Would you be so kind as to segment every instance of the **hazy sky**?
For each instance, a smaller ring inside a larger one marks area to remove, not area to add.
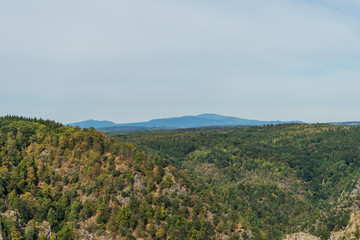
[[[314,122],[360,120],[360,0],[354,0],[250,0],[178,0],[30,0],[0,0],[0,115],[12,114],[53,119],[65,123],[89,119],[110,120],[118,123],[149,120],[155,118],[212,113],[262,120],[300,120]]]

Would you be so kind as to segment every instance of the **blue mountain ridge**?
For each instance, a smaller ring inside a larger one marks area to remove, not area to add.
[[[89,120],[78,122],[66,124],[68,126],[78,126],[82,128],[88,128],[93,127],[97,129],[100,128],[109,127],[113,127],[117,126],[117,124],[113,122],[109,121],[104,121],[106,120],[100,121],[91,119]]]
[[[79,122],[66,124],[72,126],[78,126],[82,128],[86,128],[93,127],[99,130],[105,128],[108,130],[124,127],[134,129],[138,128],[142,130],[148,128],[163,128],[167,129],[186,128],[202,127],[217,126],[242,126],[265,125],[270,124],[293,123],[304,123],[300,121],[290,121],[286,122],[282,121],[266,121],[252,120],[228,116],[224,116],[216,114],[202,114],[195,116],[185,116],[168,118],[156,119],[144,122],[117,124],[113,122],[109,121],[102,121],[90,120]]]

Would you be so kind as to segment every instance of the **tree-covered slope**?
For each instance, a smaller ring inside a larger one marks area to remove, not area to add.
[[[237,224],[239,219],[225,209],[219,208],[211,191],[199,187],[190,180],[185,172],[169,165],[165,158],[137,150],[133,145],[118,142],[95,130],[66,127],[51,121],[11,117],[0,117],[0,237],[7,239],[202,239],[214,239],[218,236],[230,237],[235,240],[244,230]],[[219,221],[227,225],[222,229],[216,228]]]
[[[232,128],[213,128],[173,131],[147,132],[140,134],[119,134],[112,138],[94,130],[69,127],[50,121],[12,117],[1,117],[0,123],[0,234],[5,239],[229,239],[281,239],[284,234],[305,231],[327,240],[331,232],[339,230],[347,225],[350,214],[359,208],[360,128],[347,126],[290,124],[260,127]]]
[[[139,134],[113,134],[122,141],[130,142],[137,146],[160,154],[170,160],[172,164],[181,169],[186,169],[193,180],[205,186],[213,192],[219,205],[224,208],[230,208],[254,234],[256,239],[279,239],[283,234],[303,230],[319,236],[323,239],[327,239],[332,231],[338,230],[347,225],[350,212],[358,208],[358,185],[360,161],[360,128],[356,127],[328,125],[283,124],[260,127],[205,129],[201,129]]]

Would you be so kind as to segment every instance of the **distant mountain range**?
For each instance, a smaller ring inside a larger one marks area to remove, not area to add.
[[[119,124],[109,121],[104,121],[90,120],[79,122],[66,124],[72,126],[78,126],[82,128],[86,128],[93,127],[100,131],[106,132],[123,131],[152,130],[150,129],[168,129],[191,128],[198,127],[221,126],[244,126],[265,125],[270,124],[293,123],[304,123],[300,121],[266,121],[252,120],[228,116],[224,116],[216,114],[202,114],[195,116],[187,116],[168,118],[159,119],[155,119],[145,122]]]
[[[97,129],[100,128],[110,127],[114,127],[118,125],[118,124],[115,123],[110,121],[100,121],[91,119],[89,120],[78,122],[66,124],[66,125],[71,126],[78,126],[82,128],[88,128],[93,127]]]
[[[355,126],[360,126],[360,121],[350,121],[348,122],[331,122],[328,124],[340,125]]]

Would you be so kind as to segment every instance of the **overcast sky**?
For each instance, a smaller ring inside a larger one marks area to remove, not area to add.
[[[213,113],[260,120],[299,120],[311,122],[342,121],[360,120],[360,0],[354,0],[245,0],[100,0],[20,0],[14,1],[0,0],[0,115],[12,114],[51,119],[65,123],[89,119],[108,120],[119,123],[150,120],[156,118]]]

